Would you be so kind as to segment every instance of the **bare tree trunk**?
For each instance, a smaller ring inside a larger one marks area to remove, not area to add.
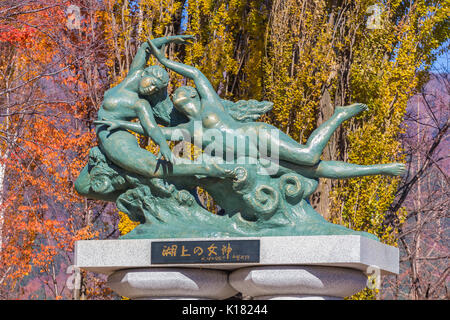
[[[311,204],[326,220],[331,218],[329,197],[332,187],[332,179],[321,179],[317,189],[311,197]],[[333,115],[334,109],[329,92],[328,87],[324,88],[320,103],[319,115],[317,123],[317,127],[327,120]],[[322,160],[327,160],[325,161],[333,160],[335,155],[334,152],[335,149],[331,140],[324,150],[322,154]],[[335,140],[333,138],[333,143]]]
[[[4,131],[6,135],[6,147],[0,156],[0,252],[1,254],[3,244],[3,238],[4,216],[5,214],[4,201],[6,194],[5,187],[6,162],[9,157],[11,143],[13,143],[15,139],[11,132],[11,122],[10,113],[11,97],[9,92],[7,92],[5,96],[6,96],[5,121],[4,119],[5,127]],[[10,86],[10,79],[12,75],[12,68],[7,68],[8,72],[6,73],[5,80],[5,90],[8,91]],[[14,57],[12,60],[15,61]]]

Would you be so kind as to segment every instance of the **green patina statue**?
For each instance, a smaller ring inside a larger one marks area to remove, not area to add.
[[[121,83],[107,91],[95,125],[99,145],[91,150],[88,164],[82,171],[74,186],[79,193],[90,198],[116,202],[117,208],[141,224],[122,238],[172,238],[319,235],[359,234],[375,239],[373,235],[329,223],[311,207],[307,199],[317,188],[319,177],[341,179],[370,175],[401,175],[405,169],[403,164],[359,165],[335,161],[320,161],[321,153],[334,132],[343,122],[367,109],[367,105],[359,104],[336,108],[334,115],[315,130],[303,146],[273,126],[256,120],[271,109],[273,103],[255,100],[232,102],[220,98],[206,77],[196,68],[167,59],[164,54],[165,45],[169,43],[188,44],[193,36],[175,36],[150,40],[140,46],[128,75]],[[158,66],[145,67],[150,54],[154,55],[162,65],[185,77],[193,80],[196,88],[185,86],[176,89],[171,102],[167,92],[169,77],[166,71]],[[190,142],[204,151],[195,161],[174,156],[165,140]],[[196,187],[203,187],[221,208],[220,214],[212,214],[203,207],[196,196]],[[139,146],[135,137],[129,130],[150,137],[160,148],[160,158]],[[140,122],[129,122],[135,118]]]

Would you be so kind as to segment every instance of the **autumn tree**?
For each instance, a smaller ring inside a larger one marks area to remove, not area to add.
[[[2,59],[1,71],[5,76],[0,92],[2,116],[1,148],[4,172],[2,184],[2,234],[0,282],[2,296],[8,298],[20,297],[41,298],[71,298],[72,292],[66,288],[66,268],[73,263],[72,251],[75,240],[110,236],[116,232],[113,216],[107,223],[109,215],[100,213],[111,211],[106,204],[91,203],[77,195],[73,188],[73,184],[85,162],[89,147],[95,143],[92,122],[101,99],[101,69],[98,51],[101,42],[94,32],[96,9],[79,2],[80,7],[84,8],[82,27],[78,30],[68,30],[65,10],[69,5],[64,1],[30,1],[17,4],[13,1],[2,2],[0,6],[0,26],[9,32],[3,32],[1,37]],[[86,286],[84,296],[103,297],[100,281],[89,276],[92,285]]]

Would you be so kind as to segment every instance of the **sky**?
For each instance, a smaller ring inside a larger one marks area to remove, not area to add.
[[[432,69],[434,69],[437,71],[446,71],[447,73],[449,72],[450,62],[450,54],[448,50],[447,50],[444,52],[439,56],[437,58],[432,67]],[[448,48],[450,40],[448,41],[443,46],[443,48],[447,47]]]

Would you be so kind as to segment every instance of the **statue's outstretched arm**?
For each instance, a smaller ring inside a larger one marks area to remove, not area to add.
[[[219,97],[211,84],[204,74],[199,70],[194,67],[173,61],[166,58],[164,54],[164,44],[159,50],[150,40],[149,44],[151,52],[152,52],[161,64],[177,73],[193,80],[195,84],[197,90],[199,94],[202,99],[219,100],[220,102],[220,97]]]
[[[138,70],[143,70],[146,66],[151,53],[149,46],[149,41],[142,43],[137,52],[131,64],[129,69],[129,73],[132,73]],[[186,40],[193,39],[193,36],[187,35],[182,35],[178,36],[171,36],[158,38],[150,40],[153,45],[158,49],[167,44],[171,42],[180,43],[185,43]]]
[[[129,74],[133,73],[139,70],[143,70],[146,66],[148,60],[150,56],[150,54],[148,42],[145,42],[141,44],[141,45],[137,51],[137,52],[130,66],[129,70]]]
[[[119,129],[129,130],[134,132],[138,134],[146,136],[143,128],[140,122],[132,122],[121,120],[98,120],[93,123],[97,125],[103,124],[108,126],[108,130],[110,131],[121,128]],[[166,140],[173,141],[181,141],[183,140],[188,141],[192,140],[189,133],[187,131],[187,124],[183,123],[174,127],[161,127],[160,129]]]

